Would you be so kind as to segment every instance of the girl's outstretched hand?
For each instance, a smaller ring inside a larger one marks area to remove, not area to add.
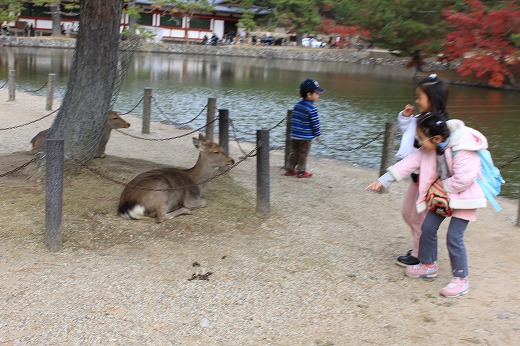
[[[382,184],[377,180],[376,180],[366,187],[365,190],[366,191],[370,190],[378,192],[381,190],[382,186]]]
[[[409,104],[407,104],[404,108],[402,112],[402,115],[405,117],[411,117],[409,116],[413,115],[414,110],[415,110],[413,106]]]

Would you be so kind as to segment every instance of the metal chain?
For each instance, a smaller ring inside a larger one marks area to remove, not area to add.
[[[48,81],[46,81],[43,86],[38,89],[31,91],[32,90],[26,91],[24,92],[31,93],[35,93],[43,89],[48,83]]]
[[[239,140],[238,139],[237,130],[234,125],[233,121],[230,119],[229,118],[229,123],[231,126],[234,133],[234,138],[236,142],[239,149],[243,155],[247,155],[240,144]]]
[[[244,161],[249,157],[254,157],[253,152],[257,150],[255,147],[251,152],[247,154],[238,161],[221,172],[197,184],[193,184],[177,188],[165,189],[158,189],[144,188],[133,186],[128,186],[136,189],[148,191],[172,191],[181,190],[208,183],[208,182],[217,178],[227,173],[238,165]],[[87,165],[77,158],[71,156],[71,159],[77,162],[81,167],[85,168],[98,175],[108,180],[120,185],[126,186],[128,184],[107,175],[101,172],[97,169]]]
[[[234,126],[234,123],[232,119],[229,119],[229,122],[234,129],[235,132],[243,134],[249,136],[253,136],[256,134],[251,134],[244,131],[242,131],[238,129]],[[267,130],[271,131],[282,124],[286,119],[284,118],[281,120],[276,124]]]
[[[136,109],[141,103],[144,99],[144,95],[139,102],[129,111],[124,113],[120,113],[120,115],[126,115],[130,113]]]
[[[27,123],[19,125],[6,128],[0,128],[0,131],[7,130],[9,130],[22,127],[29,125],[46,118],[53,114],[57,112],[60,108],[59,108],[54,111],[40,118],[39,118]]]
[[[339,151],[352,151],[357,150],[363,148],[367,146],[376,140],[380,137],[386,132],[384,131],[382,131],[374,138],[366,143],[353,148],[340,149],[334,148],[331,147],[321,141],[319,142],[318,143],[329,149]]]
[[[18,167],[11,170],[7,172],[0,174],[0,178],[10,175],[23,169],[32,163],[43,158],[44,156],[40,155],[35,157],[34,158]]]
[[[114,129],[118,132],[125,135],[136,139],[140,139],[150,141],[164,141],[176,139],[184,137],[199,131],[200,130],[206,127],[217,120],[216,118],[208,123],[200,127],[185,134],[167,138],[157,138],[159,139],[151,138],[147,138],[129,134],[121,131],[122,130],[116,129]]]
[[[507,166],[511,164],[520,158],[520,155],[517,155],[517,156],[509,161],[502,165],[497,167],[497,168],[502,169]]]
[[[183,123],[175,123],[176,126],[181,126],[186,125],[192,122],[198,118],[204,111],[207,107],[207,105],[206,104],[203,108],[195,117],[188,121]],[[161,108],[158,103],[156,99],[152,96],[152,100],[154,101],[156,106],[159,110],[162,116],[168,119],[169,117],[169,116],[165,114],[165,113]]]

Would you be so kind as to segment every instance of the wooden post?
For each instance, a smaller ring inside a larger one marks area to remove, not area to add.
[[[227,109],[220,109],[218,110],[219,116],[219,145],[223,148],[225,152],[229,155],[229,110]]]
[[[261,130],[257,130],[257,201],[256,210],[260,213],[266,215],[270,212],[270,193],[269,154],[269,129],[263,129]]]
[[[46,203],[45,208],[46,212],[45,231],[45,246],[51,251],[57,251],[61,249],[62,245],[61,225],[62,219],[63,182],[64,152],[64,140],[48,139],[46,142]]]
[[[391,166],[394,158],[395,147],[395,143],[397,128],[397,124],[394,122],[386,122],[385,133],[380,171],[379,174],[382,175],[385,173],[387,168]]]
[[[48,78],[47,91],[47,95],[46,110],[48,111],[52,110],[53,106],[53,102],[55,85],[55,78],[56,74],[52,73],[49,73]]]
[[[520,227],[520,193],[519,191],[518,203],[519,201],[518,206],[517,217],[517,221],[516,226],[519,227]]]
[[[10,70],[9,73],[8,81],[9,87],[9,101],[15,101],[15,94],[16,84],[16,80],[15,76],[16,76],[15,70]]]
[[[144,88],[143,105],[143,118],[142,133],[145,134],[150,134],[151,110],[152,92],[152,88],[146,87],[148,88]]]
[[[216,98],[208,98],[207,107],[207,119],[206,124],[208,124],[206,127],[206,135],[207,139],[213,141],[214,139],[214,122],[216,114]]]
[[[285,148],[284,169],[288,169],[289,168],[289,164],[290,146],[291,141],[290,136],[290,131],[292,114],[292,110],[288,110],[287,112],[286,119],[286,133]]]

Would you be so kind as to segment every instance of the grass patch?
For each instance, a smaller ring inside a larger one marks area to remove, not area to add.
[[[80,247],[92,249],[104,248],[123,243],[141,241],[157,238],[176,239],[187,234],[202,232],[206,235],[213,235],[231,231],[251,232],[257,229],[262,221],[262,216],[256,213],[255,199],[249,191],[237,184],[227,176],[220,177],[209,182],[204,191],[204,196],[207,200],[207,207],[195,210],[193,215],[182,216],[157,224],[154,219],[148,218],[136,221],[123,219],[116,214],[120,195],[124,187],[86,169],[74,169],[65,173],[63,202],[62,233],[65,247],[76,248]],[[23,176],[9,177],[9,183],[0,182],[0,192],[3,197],[0,204],[3,211],[0,217],[0,238],[43,239],[45,226],[45,193],[44,180],[38,181],[30,180]],[[121,158],[110,156],[102,160],[94,160],[92,165],[104,175],[111,177],[118,181],[127,182],[140,172],[164,166],[143,160]]]

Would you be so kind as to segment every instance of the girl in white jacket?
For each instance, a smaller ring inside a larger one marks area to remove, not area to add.
[[[447,105],[448,95],[448,89],[446,83],[438,78],[435,73],[418,81],[416,89],[416,104],[419,111],[419,115],[413,116],[415,109],[412,105],[408,104],[404,108],[399,114],[397,120],[402,133],[402,137],[399,150],[396,154],[397,159],[403,159],[418,148],[415,142],[416,130],[416,119],[420,114],[424,114],[428,112],[443,114],[448,119]],[[426,215],[425,211],[418,213],[415,207],[415,202],[418,197],[418,185],[419,171],[412,173],[410,182],[403,202],[402,211],[402,215],[403,219],[410,228],[413,240],[411,249],[404,255],[397,257],[396,262],[399,266],[415,265],[419,263],[418,257],[419,249],[419,241],[421,233],[421,225]]]

